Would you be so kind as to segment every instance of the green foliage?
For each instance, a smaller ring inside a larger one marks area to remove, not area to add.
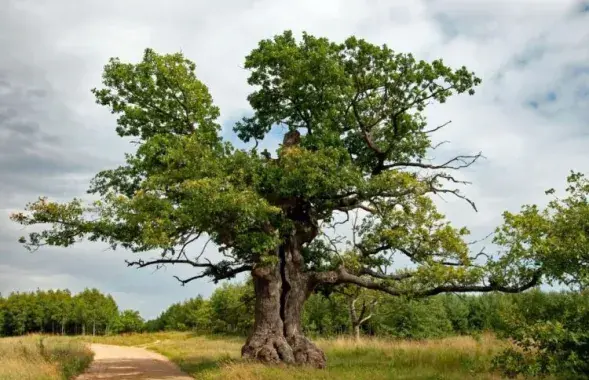
[[[465,299],[454,295],[444,295],[440,296],[445,309],[445,313],[453,331],[459,334],[466,334],[469,330],[469,317],[471,306]]]
[[[568,379],[577,378],[586,378],[589,374],[589,334],[586,330],[586,325],[574,328],[566,327],[560,322],[549,321],[545,322],[539,322],[529,325],[520,325],[511,332],[512,337],[516,341],[518,348],[509,348],[495,358],[494,362],[495,366],[511,377],[521,374],[535,376],[558,375],[566,375]]]
[[[379,335],[387,335],[400,338],[422,339],[429,338],[437,338],[454,334],[451,323],[446,313],[442,298],[436,297],[420,301],[397,298],[386,303],[380,307],[371,324],[374,324],[375,333]]]
[[[512,267],[524,265],[527,269],[540,266],[547,280],[553,282],[560,282],[573,287],[583,289],[589,286],[589,180],[581,173],[572,172],[567,178],[566,198],[560,198],[556,196],[553,188],[545,192],[555,197],[543,210],[536,205],[525,205],[518,214],[504,212],[504,224],[498,228],[494,242],[504,247],[509,254],[505,257],[509,257],[518,262],[509,263]]]
[[[553,188],[545,193],[555,196],[543,210],[535,205],[525,205],[518,214],[508,212],[504,213],[504,224],[498,228],[495,241],[510,253],[506,256],[519,260],[518,263],[509,263],[515,270],[539,268],[548,281],[560,283],[583,290],[589,285],[589,181],[583,174],[572,172],[567,179],[566,198],[556,198]],[[567,374],[571,377],[589,375],[589,335],[586,330],[589,323],[588,293],[577,294],[574,298],[553,299],[548,308],[543,310],[536,309],[546,295],[535,293],[526,306],[520,309],[526,323],[512,320],[511,329],[505,334],[515,340],[520,349],[506,351],[497,360],[497,366],[509,375],[526,374]]]
[[[244,335],[248,333],[254,321],[254,316],[253,309],[255,298],[253,291],[253,287],[250,283],[243,286],[238,285],[224,284],[223,286],[215,290],[210,299],[211,316],[212,324],[212,331],[218,333],[240,334]]]
[[[117,133],[121,136],[134,136],[145,140],[158,134],[169,133],[187,135],[193,132],[195,123],[213,134],[218,128],[214,121],[219,115],[219,109],[213,105],[212,98],[206,86],[195,77],[195,64],[184,58],[182,54],[160,55],[150,49],[146,49],[141,63],[136,65],[123,63],[117,58],[112,58],[104,68],[103,81],[105,88],[92,90],[98,103],[111,109],[112,113],[119,114]]]
[[[553,295],[539,292],[531,292],[514,299],[516,306],[510,315],[504,317],[503,329],[499,331],[503,337],[511,338],[518,347],[506,350],[495,359],[495,366],[508,375],[513,376],[520,374],[536,376],[557,375],[565,375],[569,378],[581,377],[589,375],[589,338],[586,327],[589,323],[589,298],[587,293],[570,293],[557,297]]]
[[[144,320],[140,315],[138,311],[132,310],[124,310],[111,320],[109,327],[109,332],[114,334],[123,333],[128,333],[139,332],[143,331],[144,327]]]
[[[581,327],[589,321],[586,311],[588,298],[575,293],[547,293],[535,290],[516,295],[494,293],[477,296],[448,294],[424,299],[413,299],[380,297],[372,312],[372,317],[361,326],[363,334],[382,337],[420,339],[435,338],[456,335],[475,335],[490,331],[505,337],[513,336],[514,326],[530,324],[548,320],[568,320]],[[209,300],[199,297],[172,305],[154,320],[147,322],[148,331],[174,330],[189,331],[204,334],[246,335],[253,324],[252,311],[254,300],[251,283],[225,285],[216,289]],[[348,297],[336,292],[328,294],[314,293],[304,305],[302,325],[307,334],[325,337],[353,334],[350,318]],[[358,304],[363,300],[359,297]]]
[[[345,333],[351,333],[350,326],[350,319],[346,301],[343,297],[331,296],[329,298],[319,294],[312,294],[305,304],[302,321],[303,326],[307,333],[323,336],[333,336]]]
[[[192,331],[197,333],[206,334],[212,333],[234,335],[246,335],[253,324],[253,307],[255,300],[252,287],[250,283],[239,285],[226,283],[216,289],[208,300],[204,299],[200,296],[172,305],[158,316],[155,320],[146,322],[146,328],[150,331],[159,331],[163,330],[176,331]]]
[[[159,250],[162,258],[130,262],[137,267],[167,264],[188,264],[201,272],[181,283],[208,276],[217,282],[258,266],[277,264],[276,248],[296,233],[306,240],[297,242],[304,255],[306,270],[351,269],[346,276],[337,276],[338,281],[404,295],[431,295],[448,291],[519,289],[530,277],[495,282],[492,287],[481,285],[488,276],[489,266],[473,266],[464,238],[468,230],[451,226],[437,210],[428,195],[444,193],[466,199],[453,185],[461,183],[450,172],[473,164],[481,155],[459,155],[441,164],[427,163],[427,153],[435,148],[431,135],[443,126],[428,128],[424,110],[429,103],[442,103],[455,94],[471,94],[482,81],[466,68],[452,69],[439,59],[429,62],[351,36],[340,44],[304,33],[298,42],[290,30],[259,43],[244,60],[252,90],[248,100],[254,112],[235,125],[234,130],[242,141],[257,140],[252,149],[236,149],[220,138],[219,113],[207,88],[196,76],[196,65],[181,54],[159,54],[148,48],[139,63],[125,63],[113,57],[104,68],[102,86],[92,90],[98,104],[106,106],[117,116],[117,134],[135,139],[136,151],[126,155],[126,164],[97,173],[88,191],[102,198],[89,206],[79,199],[63,204],[43,198],[27,205],[26,212],[12,214],[12,220],[26,226],[41,224],[51,226],[20,239],[30,250],[44,245],[69,246],[84,238],[139,252]],[[348,248],[356,267],[347,269],[336,254],[320,244],[321,229],[339,214],[361,209],[369,213],[357,231],[358,241]],[[384,281],[381,275],[368,279],[380,266],[393,263],[395,255],[406,255],[419,267],[397,282]],[[285,127],[298,138],[277,149],[275,156],[257,151],[257,143],[276,127]],[[188,257],[187,247],[206,235],[218,247],[224,258],[214,263],[202,256]]]
[[[40,353],[48,362],[55,363],[58,367],[64,379],[72,379],[84,371],[90,364],[93,358],[93,354],[89,349],[78,342],[73,341],[63,342],[57,342],[53,343],[51,338],[47,341],[42,336],[38,343]]]
[[[53,290],[24,293],[15,292],[4,298],[0,297],[0,336],[22,335],[31,333],[72,334],[105,334],[115,326],[115,333],[122,326],[137,326],[136,321],[142,321],[137,312],[131,311],[125,311],[120,315],[115,301],[110,295],[106,295],[95,289],[87,289],[73,296],[69,290]]]

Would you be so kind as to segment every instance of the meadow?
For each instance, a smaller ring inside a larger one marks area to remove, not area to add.
[[[240,357],[240,349],[243,343],[243,338],[205,336],[198,336],[188,333],[149,333],[113,336],[81,337],[76,339],[110,344],[142,346],[160,353],[166,356],[195,378],[211,380],[216,379],[238,380],[261,379],[345,379],[356,380],[368,379],[372,380],[397,379],[498,379],[502,377],[491,371],[491,361],[493,356],[504,347],[505,343],[496,339],[491,335],[482,335],[476,338],[465,336],[417,341],[374,339],[365,338],[358,342],[346,337],[327,339],[320,339],[316,341],[325,351],[328,357],[328,367],[324,370],[295,367],[266,366],[242,361]]]
[[[92,360],[92,354],[86,346],[90,342],[128,346],[139,346],[163,354],[194,378],[206,380],[242,380],[299,379],[310,380],[329,379],[356,380],[415,379],[420,380],[503,379],[500,374],[492,369],[492,358],[509,344],[488,334],[420,340],[396,340],[377,338],[364,338],[358,341],[345,337],[315,340],[328,356],[328,367],[324,370],[297,367],[271,366],[245,362],[239,357],[244,338],[215,336],[199,336],[186,332],[160,332],[156,333],[126,334],[105,336],[52,337],[35,334],[22,337],[0,338],[0,380],[44,380],[71,379],[84,370]]]
[[[93,354],[82,340],[65,337],[50,337],[39,335],[30,335],[22,337],[0,338],[0,380],[42,380],[69,379],[80,373],[92,362]]]

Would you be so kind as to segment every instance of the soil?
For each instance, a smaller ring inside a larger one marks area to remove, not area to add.
[[[193,378],[185,374],[174,364],[162,355],[137,347],[127,347],[111,345],[97,344],[91,344],[90,348],[95,353],[94,360],[85,373],[77,377],[77,380],[93,380],[97,379],[106,380],[136,380],[140,379],[159,380],[191,380]]]

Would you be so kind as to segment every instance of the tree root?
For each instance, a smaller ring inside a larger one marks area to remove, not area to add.
[[[305,336],[300,334],[289,337],[288,342],[293,351],[295,363],[298,364],[312,367],[322,369],[326,367],[326,357],[323,351],[319,348]]]
[[[279,363],[291,364],[295,364],[295,357],[293,353],[293,350],[286,340],[282,335],[274,334],[253,334],[246,342],[241,351],[242,357],[247,360],[254,360],[270,364],[281,364]]]

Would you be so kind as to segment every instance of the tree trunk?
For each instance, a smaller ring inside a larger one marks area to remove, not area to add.
[[[360,340],[360,326],[359,319],[357,315],[355,306],[357,299],[356,297],[348,296],[347,295],[348,301],[348,305],[352,330],[356,341]]]
[[[242,348],[242,356],[247,359],[253,359],[268,363],[279,363],[308,365],[318,368],[325,368],[326,360],[324,353],[303,334],[301,323],[301,318],[304,304],[312,290],[311,282],[307,273],[303,272],[303,266],[300,248],[295,238],[280,247],[277,253],[279,264],[255,268],[252,272],[256,297],[255,320],[253,331]]]
[[[303,333],[301,320],[304,304],[313,290],[310,280],[309,275],[303,271],[303,267],[302,256],[300,252],[301,247],[297,243],[296,239],[289,243],[284,249],[281,262],[284,263],[283,277],[284,309],[285,335],[289,344],[292,348],[295,356],[295,362],[299,364],[309,365],[317,368],[324,368],[326,364],[326,358],[324,352],[308,339]]]
[[[366,322],[372,317],[372,309],[376,303],[374,300],[369,307],[364,300],[362,303],[362,307],[359,316],[356,309],[356,304],[360,296],[348,296],[348,303],[350,318],[351,325],[355,340],[359,342],[361,335],[361,326]],[[367,311],[370,313],[366,316]]]
[[[284,335],[283,321],[280,314],[281,308],[281,284],[282,284],[279,265],[271,265],[264,267],[256,267],[252,272],[255,294],[256,294],[255,313],[255,320],[253,330],[242,349],[242,358],[257,360],[267,363],[277,364],[283,362],[289,364],[294,363],[294,357],[292,349],[289,345]]]
[[[359,341],[360,339],[360,325],[358,324],[353,324],[353,329],[354,337],[355,341]]]

